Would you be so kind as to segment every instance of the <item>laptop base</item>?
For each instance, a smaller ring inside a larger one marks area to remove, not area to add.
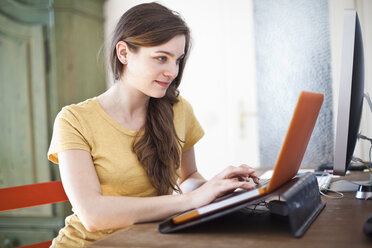
[[[238,211],[267,199],[278,198],[280,201],[281,212],[270,211],[272,215],[281,214],[288,222],[293,236],[297,238],[301,237],[323,209],[326,205],[321,201],[316,177],[311,173],[306,173],[292,179],[287,183],[272,193],[228,209],[223,210],[207,216],[181,224],[176,225],[172,222],[172,218],[167,219],[158,225],[159,232],[164,233],[170,233],[179,232],[182,230],[190,230],[192,226],[196,226],[200,224]]]

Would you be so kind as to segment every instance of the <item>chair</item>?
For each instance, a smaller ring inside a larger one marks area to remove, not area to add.
[[[34,184],[19,186],[4,188],[0,188],[0,211],[4,211],[30,207],[61,202],[68,201],[68,198],[66,194],[62,185],[61,181],[52,181],[50,182],[38,183]],[[49,247],[52,243],[51,239],[50,241],[47,241],[35,244],[24,246],[21,248],[40,248]]]

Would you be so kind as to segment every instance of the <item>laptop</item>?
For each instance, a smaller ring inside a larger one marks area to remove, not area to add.
[[[274,191],[292,179],[297,173],[299,169],[319,113],[323,102],[324,96],[323,94],[302,91],[300,95],[286,135],[274,168],[273,174],[268,184],[248,191],[242,191],[237,194],[234,194],[226,198],[219,199],[209,204],[196,209],[191,210],[171,218],[172,225],[180,225],[221,211],[255,199],[268,194]]]

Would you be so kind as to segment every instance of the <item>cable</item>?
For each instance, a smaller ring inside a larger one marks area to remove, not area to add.
[[[326,192],[332,192],[338,194],[338,196],[332,196],[327,194],[320,190],[319,191],[320,194],[328,198],[336,199],[340,199],[344,197],[344,194],[341,192],[329,189],[327,189]]]
[[[372,173],[372,169],[370,168],[366,162],[361,159],[357,157],[355,157],[356,160],[360,162],[367,168],[370,173]]]
[[[333,190],[324,188],[320,189],[322,188],[320,187],[324,185],[318,185],[319,187],[319,193],[324,196],[328,198],[336,199],[340,199],[344,197],[344,194],[341,192],[340,192]],[[338,196],[332,196],[325,193],[322,191],[331,192],[338,194]],[[327,173],[325,169],[324,171],[320,177],[325,176],[326,176]]]
[[[250,205],[240,210],[242,212],[251,215],[251,214],[264,213],[268,211],[269,209],[266,201],[264,200],[261,201],[255,204]],[[258,206],[263,207],[267,209],[257,209]]]
[[[370,141],[372,144],[372,139],[366,136],[365,136],[360,133],[356,136],[361,139]]]
[[[369,157],[369,163],[372,164],[371,162],[372,162],[371,156],[372,146],[372,138],[366,137],[368,136],[362,135],[360,132],[357,136],[358,138],[369,141],[370,142]],[[370,173],[372,173],[372,169],[368,166],[366,162],[365,162],[361,159],[356,157],[355,159],[360,162],[364,165],[366,166]],[[372,106],[371,104],[370,108]],[[368,98],[369,100],[369,95]]]

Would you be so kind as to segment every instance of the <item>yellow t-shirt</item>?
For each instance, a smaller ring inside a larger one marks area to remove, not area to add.
[[[70,149],[80,149],[90,152],[100,183],[103,195],[143,197],[156,196],[157,194],[156,190],[151,184],[143,168],[132,151],[132,144],[136,131],[130,130],[120,125],[114,120],[104,111],[95,97],[78,104],[69,105],[63,108],[56,118],[52,138],[48,153],[49,160],[58,164],[58,152]],[[179,96],[179,102],[173,106],[174,114],[174,124],[178,137],[185,142],[181,143],[183,152],[193,146],[204,134],[203,130],[201,126],[194,115],[191,105],[183,98]],[[109,230],[94,232],[88,232],[84,227],[76,214],[67,217],[65,223],[65,227],[61,229],[58,236],[53,240],[53,247],[82,247],[116,230]]]

